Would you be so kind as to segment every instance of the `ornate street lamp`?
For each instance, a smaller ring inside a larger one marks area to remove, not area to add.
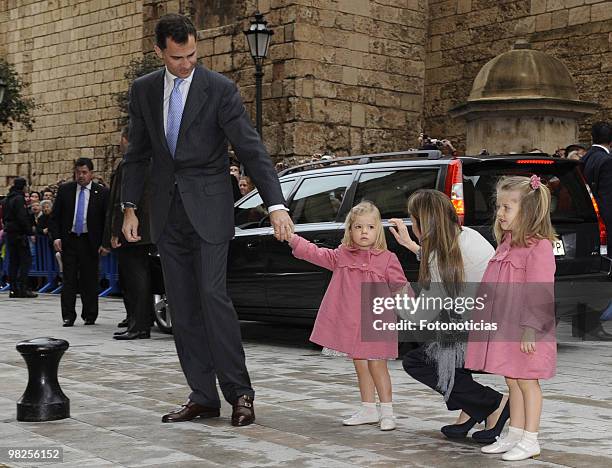
[[[255,64],[256,90],[256,127],[258,132],[262,137],[262,83],[263,73],[263,62],[267,55],[271,37],[275,33],[267,27],[267,22],[259,11],[254,14],[255,19],[251,20],[251,24],[248,30],[244,31],[249,46],[250,52]]]
[[[0,77],[0,104],[3,100],[4,94],[6,86],[4,81]]]

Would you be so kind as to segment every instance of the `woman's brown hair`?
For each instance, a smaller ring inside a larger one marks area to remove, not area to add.
[[[408,200],[408,211],[414,220],[421,234],[421,259],[419,271],[419,283],[424,287],[428,288],[431,281],[431,273],[430,262],[436,261],[443,285],[448,294],[455,297],[460,294],[465,279],[464,264],[459,244],[459,236],[462,229],[456,212],[448,196],[436,190],[419,190],[412,194]]]

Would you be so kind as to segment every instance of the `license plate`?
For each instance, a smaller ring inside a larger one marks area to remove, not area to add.
[[[553,245],[553,249],[555,257],[556,256],[564,256],[565,252],[564,245],[562,240],[556,240]]]

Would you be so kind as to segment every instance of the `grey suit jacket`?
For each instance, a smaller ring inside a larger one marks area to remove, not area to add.
[[[254,182],[267,206],[285,203],[277,176],[270,158],[247,114],[236,85],[224,76],[198,65],[195,70],[183,112],[174,160],[168,148],[163,125],[163,93],[165,68],[139,78],[132,84],[129,102],[129,146],[124,158],[121,201],[138,204],[142,194],[147,163],[151,161],[151,195],[150,216],[152,241],[157,242],[163,231],[175,191],[179,190],[188,218],[196,231],[206,242],[217,243],[227,241],[234,236],[233,200],[231,181],[229,176],[228,140]]]

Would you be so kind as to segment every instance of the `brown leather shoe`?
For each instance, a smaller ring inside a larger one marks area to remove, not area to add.
[[[211,418],[220,416],[220,408],[207,407],[200,405],[190,400],[188,400],[185,404],[175,411],[167,414],[162,417],[162,423],[179,422],[190,421],[198,417],[203,418]]]
[[[235,404],[233,405],[232,420],[232,426],[245,426],[249,425],[255,421],[255,417],[254,408],[253,398],[247,395],[244,395],[239,397]]]

